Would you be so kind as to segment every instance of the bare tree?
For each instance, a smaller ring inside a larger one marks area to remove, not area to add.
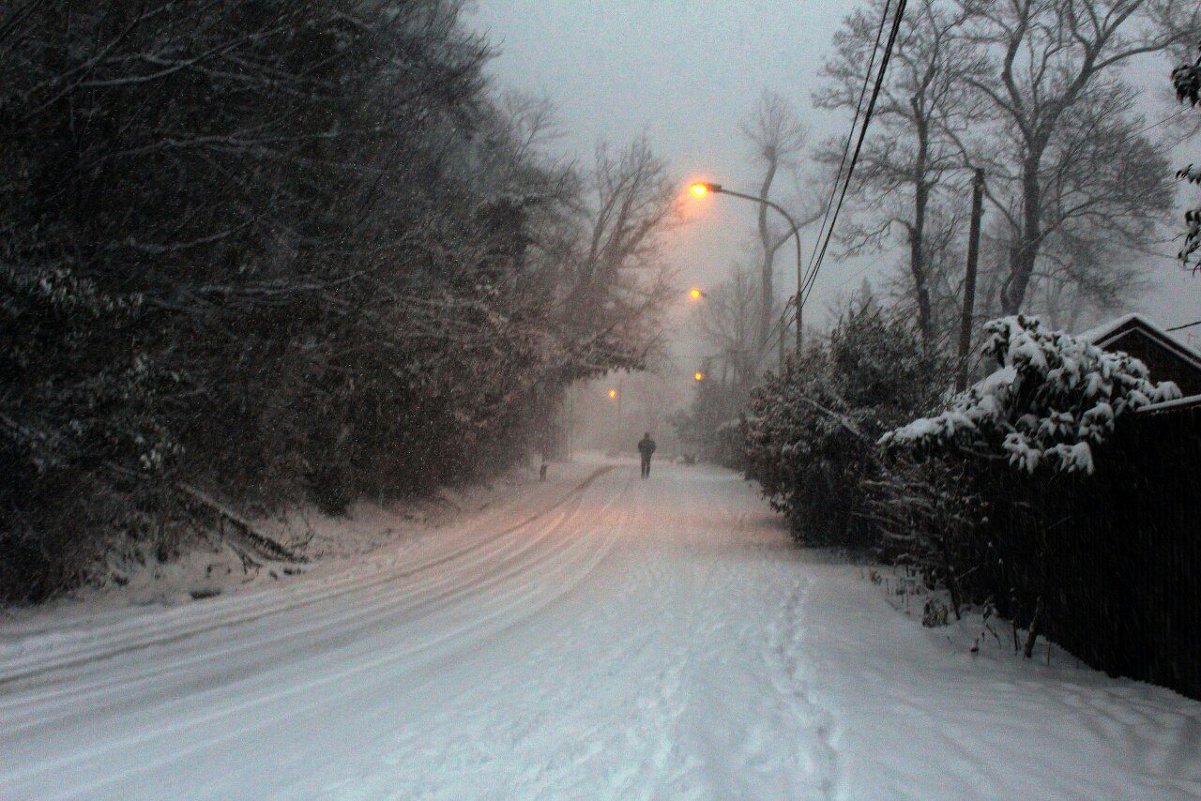
[[[659,338],[657,315],[671,295],[670,274],[663,250],[663,235],[680,221],[676,185],[669,179],[665,162],[654,154],[644,136],[614,155],[606,145],[598,148],[590,181],[590,197],[581,210],[579,235],[569,267],[571,271],[563,307],[574,333],[567,348],[586,366],[599,373],[613,368],[640,369]]]
[[[715,359],[721,366],[723,384],[728,373],[732,373],[732,379],[735,384],[748,390],[754,381],[758,349],[758,323],[761,318],[761,300],[758,283],[749,269],[741,265],[735,265],[731,277],[707,292],[705,301],[697,310],[697,325],[702,341],[717,351]],[[774,318],[776,308],[769,310]]]
[[[762,170],[758,198],[768,200],[781,170],[795,171],[809,137],[794,106],[780,94],[764,89],[752,114],[743,124],[742,132],[752,147],[754,163]],[[776,254],[792,235],[791,229],[780,232],[778,225],[771,224],[767,205],[760,203],[758,215],[758,232],[761,260],[759,284],[760,296],[757,345],[757,359],[762,359],[769,349],[770,330],[774,316],[774,267]],[[799,216],[793,215],[800,227],[804,227],[818,218],[821,212],[811,212]]]
[[[1181,0],[1011,0],[999,3],[982,0],[957,0],[965,21],[965,37],[988,58],[985,71],[968,76],[968,81],[988,105],[996,136],[988,150],[977,150],[976,160],[990,163],[990,200],[1005,216],[1013,233],[1008,249],[1006,276],[1000,291],[1001,310],[1009,315],[1022,309],[1048,239],[1064,226],[1071,216],[1056,212],[1083,209],[1102,215],[1104,192],[1094,192],[1089,200],[1079,197],[1091,171],[1111,165],[1083,160],[1084,151],[1101,146],[1105,138],[1138,139],[1136,124],[1111,129],[1099,138],[1098,123],[1132,122],[1128,91],[1117,75],[1134,58],[1163,51],[1196,37],[1200,12],[1195,4]],[[1076,187],[1065,194],[1063,186],[1072,161],[1081,167],[1073,176]],[[1161,187],[1144,185],[1151,205],[1158,206]],[[1112,237],[1136,246],[1128,230],[1111,229]],[[1059,207],[1068,194],[1074,198]]]
[[[970,126],[975,101],[965,80],[980,69],[980,58],[960,35],[962,19],[944,0],[918,0],[909,4],[874,114],[872,132],[861,154],[855,176],[861,205],[871,221],[853,226],[847,239],[855,249],[883,245],[883,238],[897,225],[905,232],[910,290],[916,306],[918,328],[927,347],[937,338],[934,290],[941,277],[933,275],[930,238],[940,245],[950,237],[951,230],[928,231],[932,222],[955,222],[953,214],[931,214],[941,195],[950,203],[958,202],[964,182],[954,180],[963,163],[956,141]],[[835,52],[822,70],[829,84],[815,96],[819,108],[854,110],[861,101],[865,67],[871,59],[875,32],[887,2],[874,0],[865,7],[850,14],[835,37]],[[823,161],[836,165],[841,157],[841,143],[829,142],[819,154]]]

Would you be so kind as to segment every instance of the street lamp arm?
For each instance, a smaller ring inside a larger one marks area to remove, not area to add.
[[[693,191],[700,196],[708,192],[728,195],[772,208],[786,219],[791,228],[790,235],[795,239],[796,253],[797,290],[793,298],[797,309],[796,332],[796,349],[798,356],[802,349],[803,335],[803,322],[802,317],[804,304],[806,297],[806,284],[812,281],[805,274],[802,261],[802,247],[800,235],[800,227],[787,210],[768,198],[758,197],[729,189],[715,183],[698,183],[693,185]]]
[[[770,199],[762,198],[732,190],[716,184],[708,185],[709,190],[718,193],[725,194],[740,198],[768,206],[781,214],[788,222],[791,227],[790,234],[796,235],[799,234],[800,227],[786,209]]]

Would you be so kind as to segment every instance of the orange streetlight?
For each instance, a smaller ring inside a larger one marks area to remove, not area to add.
[[[702,290],[698,288],[692,288],[689,292],[689,297],[694,301],[698,301],[704,297],[705,297],[706,293]]]
[[[622,405],[623,397],[623,379],[619,376],[618,386],[607,390],[608,398],[613,401],[616,414],[615,419],[614,439],[615,449],[619,450],[619,445],[623,428],[622,421],[623,423]]]
[[[802,344],[802,314],[804,298],[805,279],[802,263],[802,248],[799,227],[788,212],[781,206],[767,198],[761,198],[724,188],[721,184],[706,182],[694,182],[689,189],[696,198],[703,198],[709,193],[728,195],[772,208],[783,216],[790,226],[792,235],[795,239],[797,267],[797,293],[795,297],[797,309],[796,349],[799,354]],[[783,368],[783,361],[781,356],[781,372]],[[783,330],[781,330],[781,343],[783,335]]]
[[[703,372],[698,371],[694,373],[694,377],[695,381],[699,382],[703,381],[705,377]]]

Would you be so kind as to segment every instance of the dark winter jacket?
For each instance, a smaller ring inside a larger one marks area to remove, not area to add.
[[[643,437],[638,443],[638,449],[644,458],[649,458],[654,452],[656,448],[656,444],[654,440],[648,437]]]

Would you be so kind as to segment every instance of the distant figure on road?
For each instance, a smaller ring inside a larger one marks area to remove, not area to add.
[[[641,477],[645,478],[649,477],[651,458],[656,448],[656,443],[650,436],[649,432],[645,432],[644,436],[638,443],[638,449],[641,455]]]

